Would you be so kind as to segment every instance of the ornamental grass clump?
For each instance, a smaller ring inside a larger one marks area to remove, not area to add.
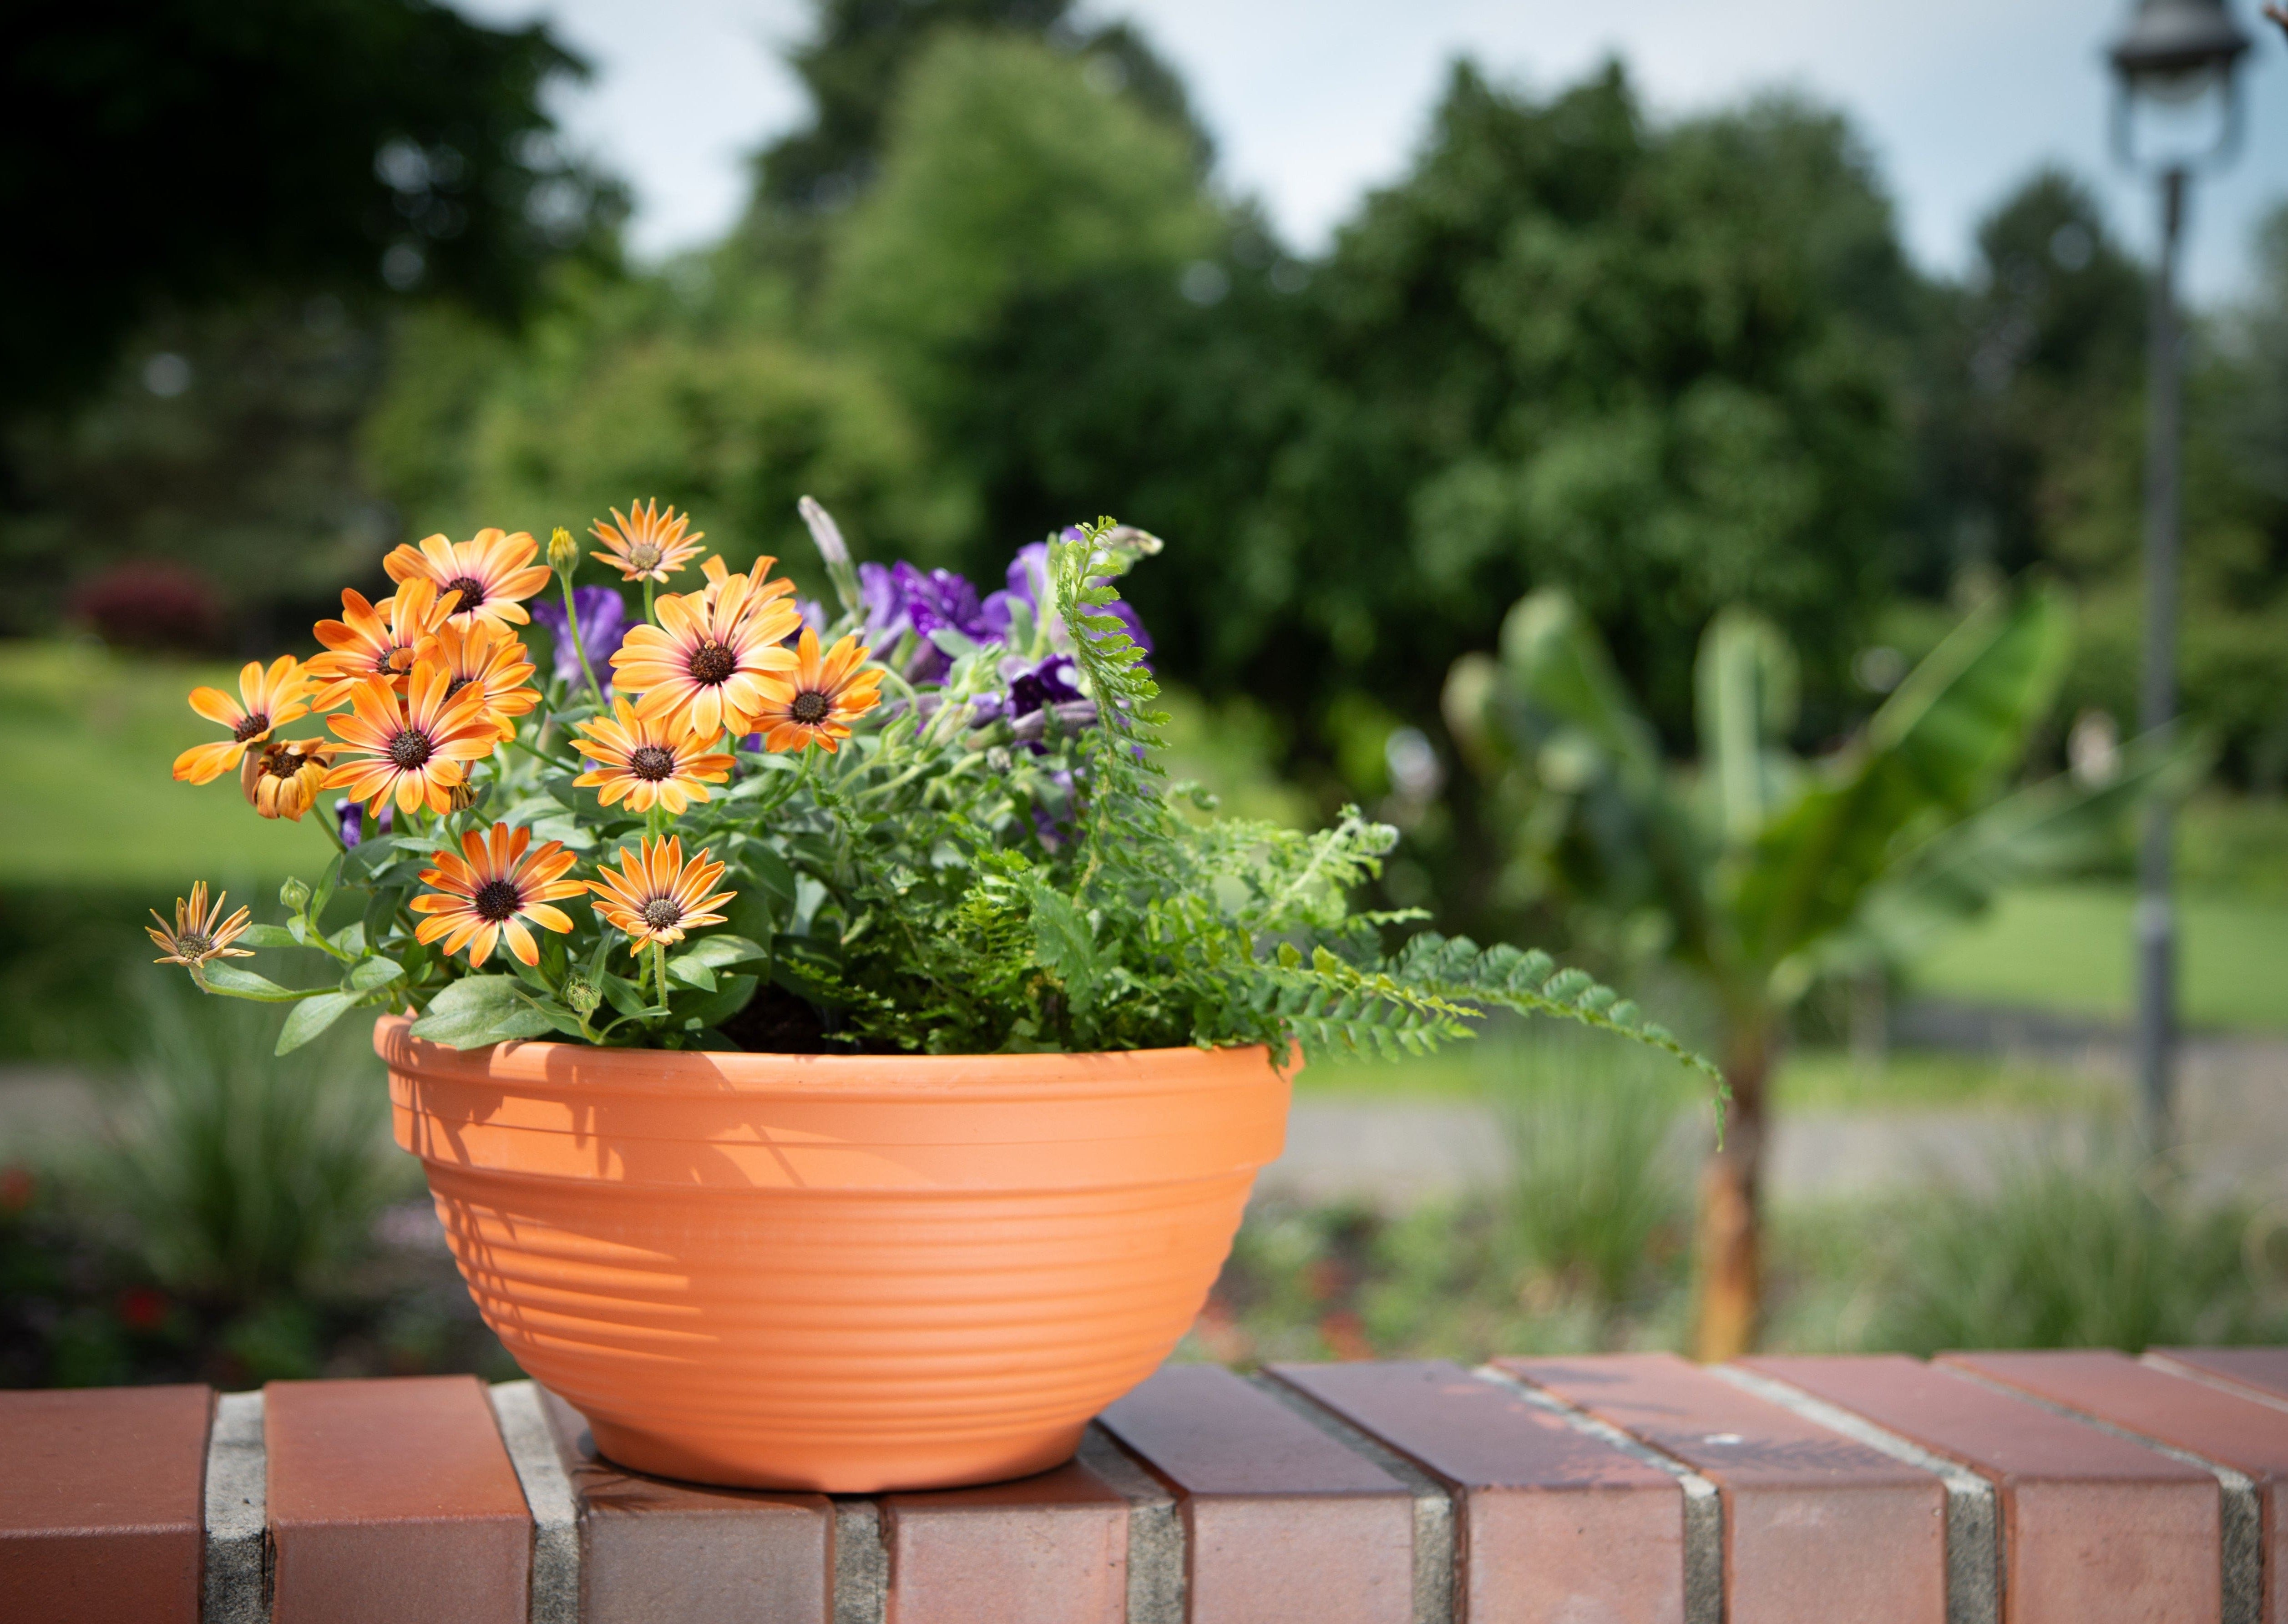
[[[314,882],[288,883],[284,924],[252,924],[196,895],[155,938],[208,993],[290,1004],[280,1052],[308,1042],[354,1008],[417,1012],[413,1034],[464,1050],[519,1038],[670,1049],[972,1054],[1267,1044],[1276,1053],[1418,1053],[1461,1035],[1494,1006],[1566,1018],[1701,1063],[1611,990],[1538,953],[1436,936],[1412,913],[1360,913],[1348,901],[1397,837],[1352,809],[1316,835],[1212,816],[1212,797],[1163,776],[1149,640],[1114,582],[1160,543],[1107,519],[1024,548],[990,595],[949,572],[854,564],[830,517],[806,498],[801,510],[833,582],[834,606],[803,601],[766,556],[740,569],[709,556],[690,591],[665,590],[699,556],[687,519],[647,502],[592,527],[622,587],[573,586],[581,551],[563,529],[542,550],[523,533],[401,547],[385,560],[396,593],[379,604],[345,590],[343,614],[314,629],[322,654],[246,668],[239,701],[203,688],[191,703],[230,738],[185,750],[175,775],[208,782],[235,766],[255,814],[298,820],[344,791],[321,821],[340,850]],[[322,985],[285,986],[240,963],[249,949],[310,949],[331,963]]]

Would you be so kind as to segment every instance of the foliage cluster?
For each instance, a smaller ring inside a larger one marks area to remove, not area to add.
[[[618,692],[608,717],[589,638],[612,590],[571,590],[574,545],[560,529],[549,551],[564,606],[553,676],[537,690],[489,685],[521,646],[476,609],[420,637],[406,674],[314,662],[356,707],[330,725],[354,753],[325,777],[371,803],[343,802],[347,844],[314,885],[290,883],[286,924],[218,928],[195,897],[165,944],[207,992],[293,1006],[278,1041],[281,1053],[311,1041],[354,1008],[416,1008],[415,1034],[463,1048],[552,1034],[593,1043],[711,1049],[857,1048],[952,1053],[1265,1043],[1274,1051],[1415,1053],[1462,1035],[1491,1007],[1560,1016],[1695,1059],[1610,989],[1540,955],[1421,933],[1386,955],[1379,933],[1413,916],[1353,913],[1349,898],[1395,836],[1352,812],[1323,833],[1185,816],[1159,765],[1164,716],[1134,620],[1112,583],[1158,541],[1103,520],[1025,551],[989,607],[949,574],[854,570],[831,519],[806,509],[840,605],[829,659],[763,558],[741,575],[710,559],[703,590],[653,601],[653,579],[690,561],[681,528],[642,510],[643,535],[647,619],[610,657]],[[379,612],[393,625],[420,624],[435,582],[411,571],[478,569],[497,545],[508,561],[474,590],[482,612],[514,615],[552,570],[511,568],[534,544],[497,534],[393,565],[403,584]],[[266,783],[267,737],[261,734],[185,752],[177,776],[245,752],[247,797],[267,814],[300,818],[313,799],[298,774]],[[339,979],[292,990],[231,961],[231,941],[324,953]],[[433,725],[423,708],[460,646],[496,652]],[[724,680],[734,659],[789,674],[776,700],[746,701]],[[467,768],[446,761],[452,717],[474,706]],[[281,698],[306,681],[289,659],[262,677]],[[327,923],[337,896],[363,897],[354,920]],[[568,914],[551,902],[592,890],[596,906]],[[319,628],[334,650],[354,623]],[[366,827],[393,799],[397,825]],[[237,714],[218,693],[202,714]],[[798,635],[801,657],[766,645]]]

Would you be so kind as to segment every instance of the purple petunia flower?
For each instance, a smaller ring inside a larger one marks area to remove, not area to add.
[[[1020,601],[1030,608],[1037,622],[1050,597],[1048,579],[1048,550],[1046,543],[1033,543],[1021,548],[1006,571],[1006,590],[996,592],[984,601],[982,619],[997,636],[1005,638],[1012,621],[1012,606]],[[1106,606],[1105,612],[1121,621],[1132,639],[1148,655],[1154,649],[1153,640],[1132,606],[1123,598]],[[1067,528],[1061,539],[1077,542],[1083,535],[1077,528]]]
[[[335,808],[343,844],[353,848],[360,844],[363,836],[363,804],[358,801],[346,798],[338,800]],[[375,832],[377,837],[390,835],[393,822],[393,804],[385,803],[377,820]]]
[[[945,628],[981,642],[1001,640],[1001,633],[987,624],[975,586],[956,573],[941,569],[923,571],[902,560],[891,567],[870,564],[859,565],[861,603],[865,614],[865,638],[870,647],[886,654],[910,630],[922,645],[910,661],[904,675],[917,682],[941,681],[951,662],[929,639],[930,632]]]
[[[609,693],[611,655],[619,648],[627,630],[627,606],[621,593],[614,588],[600,585],[575,588],[574,598],[580,625],[580,642],[600,684]],[[534,621],[549,630],[554,646],[553,674],[558,680],[575,685],[583,680],[580,660],[568,634],[568,619],[561,602],[537,598],[528,606]]]

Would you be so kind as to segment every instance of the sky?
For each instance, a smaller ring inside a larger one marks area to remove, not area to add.
[[[1367,191],[1403,175],[1455,57],[1469,54],[1493,77],[1544,93],[1618,56],[1656,117],[1722,107],[1760,91],[1789,90],[1843,109],[1868,145],[1897,209],[1909,250],[1927,270],[1958,273],[1968,262],[1975,221],[2041,162],[2059,162],[2098,186],[2115,232],[2141,255],[2157,230],[2151,185],[2112,162],[2105,140],[2110,83],[2101,50],[2128,17],[2128,0],[1924,0],[1912,7],[1859,0],[1606,0],[1592,5],[1481,0],[1086,0],[1089,18],[1128,17],[1182,73],[1219,150],[1219,183],[1231,194],[1256,196],[1298,251],[1319,252]],[[499,23],[545,16],[598,69],[592,83],[564,93],[557,109],[576,143],[633,185],[632,245],[647,259],[711,241],[734,220],[746,198],[747,154],[805,118],[804,94],[778,54],[807,29],[806,0],[457,0],[466,13]],[[2244,0],[2232,4],[2256,45],[2242,60],[2247,132],[2237,161],[2196,188],[2187,243],[2186,285],[2192,299],[2213,304],[2248,288],[2252,228],[2288,191],[2288,42]]]

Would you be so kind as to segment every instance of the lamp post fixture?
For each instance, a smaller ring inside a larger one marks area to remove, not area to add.
[[[2145,502],[2146,630],[2139,721],[2141,733],[2165,726],[2175,719],[2179,592],[2181,339],[2174,292],[2186,194],[2191,171],[2228,161],[2239,142],[2240,105],[2233,68],[2250,43],[2220,0],[2140,0],[2130,24],[2109,51],[2117,82],[2112,132],[2117,156],[2127,166],[2156,175],[2160,200],[2160,252],[2150,290],[2148,435]],[[2173,1086],[2176,927],[2171,891],[2172,807],[2157,796],[2147,810],[2138,861],[2136,1058],[2148,1143],[2157,1150],[2170,1142]],[[2212,125],[2213,132],[2198,144],[2145,151],[2137,133],[2140,116]]]

